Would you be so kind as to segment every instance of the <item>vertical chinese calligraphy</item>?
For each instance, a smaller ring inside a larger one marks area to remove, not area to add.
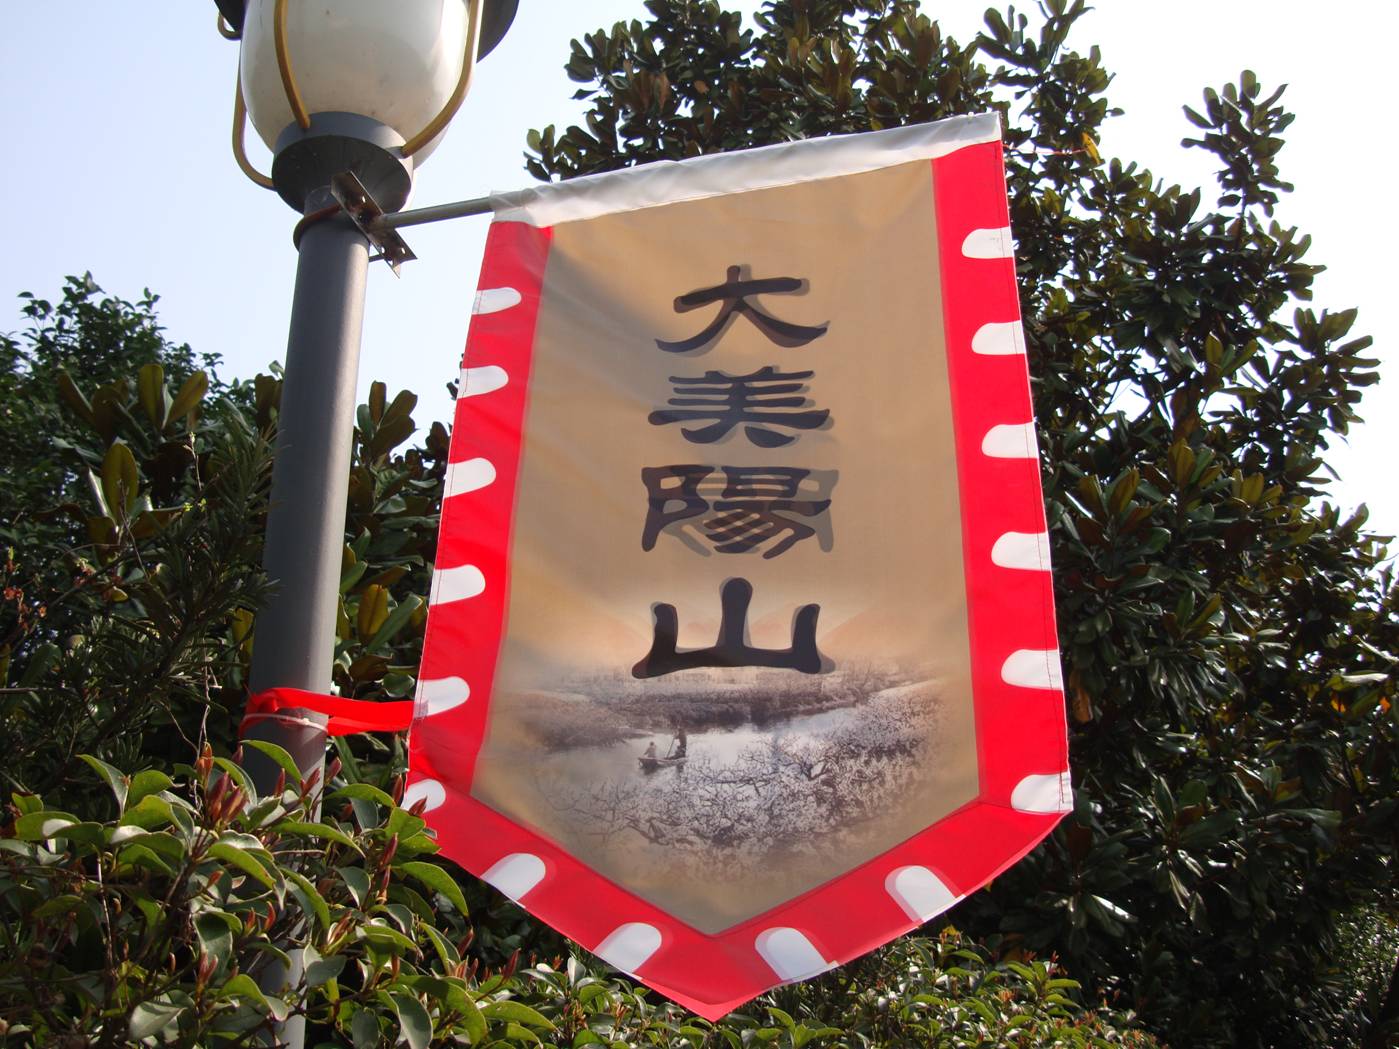
[[[702,533],[717,553],[748,554],[762,549],[762,558],[774,559],[817,531],[796,518],[815,518],[828,512],[831,498],[801,498],[801,485],[813,471],[781,465],[751,466],[682,464],[643,468],[642,479],[647,491],[647,511],[642,534],[642,550],[653,550],[661,534],[673,524],[701,517]],[[831,413],[806,397],[815,370],[786,371],[767,363],[751,373],[735,374],[710,369],[697,376],[670,376],[674,396],[647,417],[652,426],[680,425],[680,434],[690,443],[708,445],[722,442],[738,430],[755,448],[776,449],[792,445],[802,433],[831,425]],[[725,583],[721,595],[723,621],[714,647],[677,652],[678,624],[676,607],[667,603],[655,604],[652,649],[633,669],[634,677],[648,678],[701,667],[770,667],[818,674],[824,667],[814,636],[820,606],[808,604],[796,613],[790,650],[756,649],[746,642],[747,612],[753,589],[748,579],[734,578]],[[673,341],[655,339],[656,346],[670,354],[700,351],[722,337],[734,317],[745,316],[770,342],[787,349],[803,347],[826,334],[829,325],[801,325],[773,316],[752,300],[760,296],[805,291],[806,281],[794,277],[746,278],[746,266],[730,265],[725,282],[676,297],[673,307],[678,314],[716,303],[723,304],[709,324],[692,337]],[[714,474],[723,474],[724,487],[715,499],[702,494],[701,485]]]

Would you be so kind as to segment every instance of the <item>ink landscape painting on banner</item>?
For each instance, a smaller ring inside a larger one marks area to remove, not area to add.
[[[711,1018],[774,985],[815,975],[935,916],[1029,850],[1071,806],[1048,555],[996,119],[980,117],[638,168],[498,199],[464,361],[412,746],[411,798],[425,798],[444,852],[616,967]]]

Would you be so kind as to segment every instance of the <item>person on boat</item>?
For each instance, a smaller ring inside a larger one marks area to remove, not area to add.
[[[682,728],[677,732],[674,754],[674,758],[685,758],[687,753],[688,737],[686,730]]]
[[[655,743],[653,739],[648,745],[643,755],[643,759],[651,761],[657,760],[657,751]]]

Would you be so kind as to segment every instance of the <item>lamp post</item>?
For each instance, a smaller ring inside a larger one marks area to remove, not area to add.
[[[240,165],[259,185],[273,189],[303,216],[294,233],[299,255],[290,325],[264,560],[274,591],[258,618],[249,686],[255,693],[279,686],[327,693],[331,684],[365,284],[371,240],[333,194],[332,180],[353,174],[371,213],[397,213],[409,198],[416,169],[436,147],[468,89],[474,62],[497,45],[513,20],[518,0],[338,0],[334,5],[290,0],[217,0],[221,33],[240,42],[239,84],[235,106],[234,149]],[[287,710],[251,718],[246,736],[277,743],[291,753],[305,777],[323,765],[325,746],[324,718],[305,710]],[[273,154],[270,177],[256,172],[242,150],[246,117]],[[250,766],[259,790],[271,787],[278,770],[253,754]]]
[[[338,0],[333,4],[295,0],[216,0],[222,35],[241,42],[233,142],[239,165],[257,184],[273,190],[302,215],[293,237],[299,250],[263,562],[275,590],[258,617],[250,683],[254,693],[279,686],[326,693],[331,685],[365,285],[372,244],[362,216],[398,212],[408,200],[417,166],[433,151],[467,92],[474,63],[498,43],[513,20],[518,0]],[[304,779],[324,766],[325,718],[305,710],[284,710],[251,718],[245,737],[276,743],[292,754]],[[270,177],[255,171],[242,149],[247,118],[274,155]],[[279,772],[275,764],[253,753],[248,768],[260,793],[272,789]],[[275,991],[300,979],[299,952],[291,952],[292,967],[265,974],[263,987]],[[305,1043],[300,1018],[288,1021],[278,1032],[279,1043],[297,1049]],[[354,200],[346,201],[343,187],[349,175]]]

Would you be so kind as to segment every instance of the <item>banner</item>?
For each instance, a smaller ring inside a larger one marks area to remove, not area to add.
[[[1072,806],[1046,532],[996,117],[980,116],[622,170],[497,199],[461,375],[404,804],[423,798],[445,854],[617,968],[710,1019],[778,984],[812,977],[937,915],[1030,850]]]

